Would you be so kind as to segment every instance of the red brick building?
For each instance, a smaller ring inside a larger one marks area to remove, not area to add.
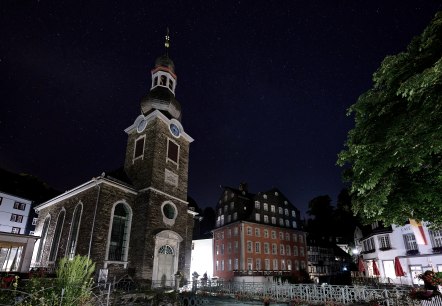
[[[249,193],[245,184],[241,184],[239,189],[225,187],[222,195],[216,207],[217,220],[214,235],[213,251],[214,257],[214,275],[225,280],[230,280],[235,276],[251,275],[256,276],[263,276],[282,275],[300,277],[302,270],[306,270],[307,264],[307,253],[305,233],[300,229],[300,213],[277,188],[255,194]]]

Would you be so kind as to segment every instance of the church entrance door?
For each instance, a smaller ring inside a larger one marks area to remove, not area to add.
[[[157,275],[159,280],[161,280],[161,287],[166,287],[164,286],[170,287],[174,284],[174,270],[173,272],[174,265],[174,251],[170,245],[164,245],[160,247],[158,254],[158,270]]]

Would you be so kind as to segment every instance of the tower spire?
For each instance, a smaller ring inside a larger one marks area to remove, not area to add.
[[[169,28],[167,26],[166,30],[165,41],[165,52],[166,56],[168,56],[168,52],[170,44]]]

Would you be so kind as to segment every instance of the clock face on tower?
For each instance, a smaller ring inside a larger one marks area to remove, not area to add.
[[[172,123],[171,123],[169,127],[171,132],[175,137],[179,137],[180,135],[180,130],[178,126],[176,124]]]
[[[145,119],[143,119],[138,123],[137,128],[137,132],[140,133],[145,129],[147,124],[147,120]]]

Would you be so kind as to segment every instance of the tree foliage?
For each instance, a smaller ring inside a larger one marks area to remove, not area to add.
[[[349,113],[355,116],[355,127],[348,134],[346,148],[339,154],[338,164],[345,168],[343,177],[351,182],[351,188],[353,211],[361,216],[367,221],[379,220],[387,224],[402,224],[409,218],[429,221],[436,225],[442,225],[442,67],[442,12],[438,12],[430,24],[421,35],[414,38],[405,51],[393,56],[387,56],[373,76],[373,87],[359,97],[358,101],[350,107]]]

